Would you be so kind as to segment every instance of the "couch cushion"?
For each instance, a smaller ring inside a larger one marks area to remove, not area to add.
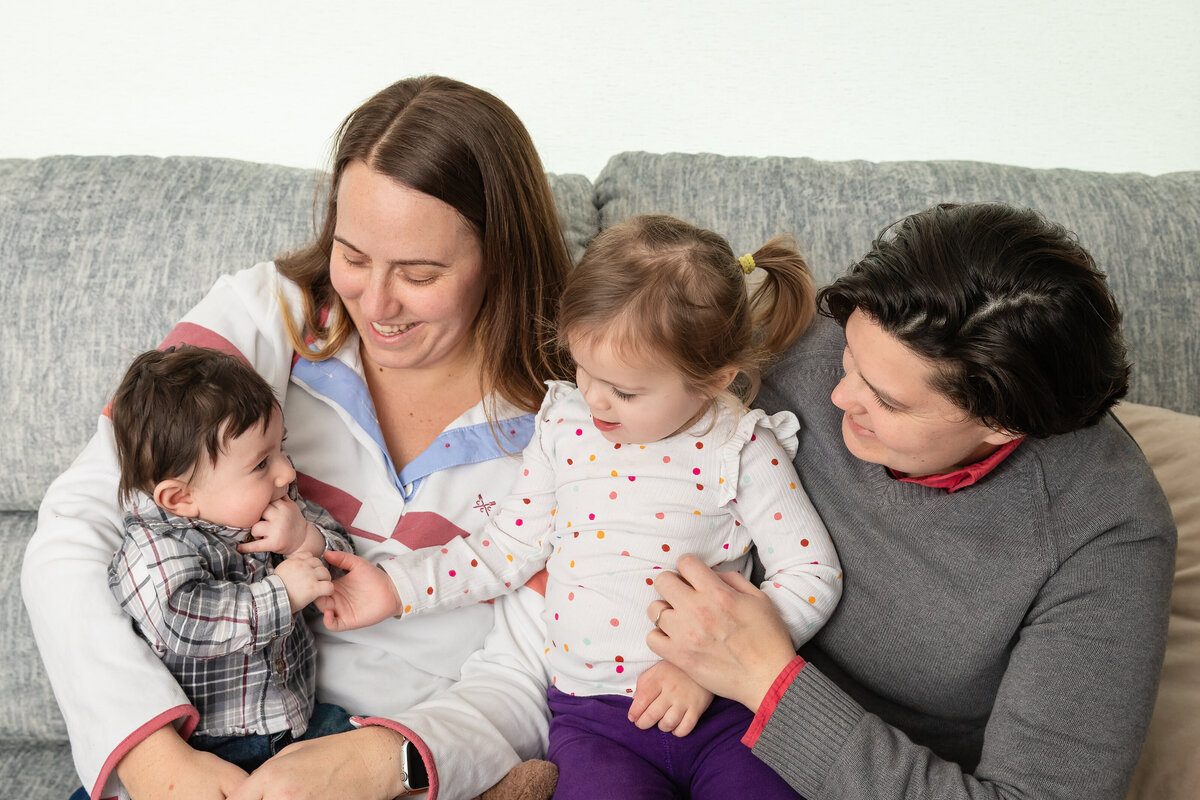
[[[1033,207],[1075,232],[1107,273],[1125,315],[1125,330],[1135,368],[1130,400],[1200,414],[1200,272],[1200,171],[1152,177],[1139,174],[1108,174],[1064,170],[1037,170],[975,162],[826,162],[805,158],[756,158],[693,154],[621,153],[610,160],[595,182],[602,227],[641,212],[672,213],[725,235],[738,253],[752,251],[775,233],[795,233],[820,284],[828,283],[864,254],[882,227],[902,216],[940,202],[999,201]]]
[[[1179,532],[1175,578],[1172,593],[1167,650],[1156,706],[1144,749],[1127,800],[1181,800],[1200,797],[1200,715],[1200,494],[1196,478],[1200,475],[1200,417],[1124,402],[1115,413],[1141,446],[1170,503]]]
[[[133,355],[154,345],[221,274],[245,268],[303,244],[312,236],[317,171],[214,158],[66,157],[0,161],[0,271],[5,289],[0,295],[0,316],[7,326],[3,347],[4,380],[0,384],[0,509],[35,509],[49,481],[66,467],[95,428],[96,417]],[[590,181],[580,175],[549,176],[568,242],[576,256],[596,232],[597,218]]]
[[[4,787],[5,796],[27,800],[66,800],[79,785],[79,780],[73,768],[69,747],[65,742],[53,743],[30,743],[0,742],[0,786]]]

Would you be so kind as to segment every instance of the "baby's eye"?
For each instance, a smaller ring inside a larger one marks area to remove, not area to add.
[[[255,471],[261,471],[267,469],[268,465],[268,459],[264,457],[254,468]]]
[[[623,401],[628,401],[633,399],[635,395],[626,393],[621,391],[615,387],[610,387],[612,392],[614,396]]]

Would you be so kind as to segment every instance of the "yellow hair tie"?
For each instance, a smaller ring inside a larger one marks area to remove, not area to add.
[[[755,260],[751,254],[745,254],[738,259],[743,272],[748,275],[753,272],[756,267]]]

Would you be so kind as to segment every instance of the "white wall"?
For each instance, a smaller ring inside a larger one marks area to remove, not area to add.
[[[970,159],[1030,166],[1156,173],[1200,169],[1200,4],[1194,0],[995,0],[981,4],[967,0],[692,0],[688,2],[534,0],[424,3],[371,0],[213,0],[191,3],[24,0],[0,16],[0,158],[60,154],[215,155],[309,167],[324,166],[329,136],[345,114],[376,90],[403,76],[437,71],[489,89],[511,105],[530,128],[549,171],[596,175],[610,154],[629,149],[759,155],[801,155],[833,160]]]

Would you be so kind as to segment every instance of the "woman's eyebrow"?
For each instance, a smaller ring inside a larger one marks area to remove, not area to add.
[[[441,261],[430,258],[413,258],[411,259],[397,259],[391,260],[387,263],[392,266],[421,265],[427,265],[448,268],[449,265]],[[333,239],[344,246],[358,254],[366,256],[365,252],[350,242],[340,235],[334,234]]]

